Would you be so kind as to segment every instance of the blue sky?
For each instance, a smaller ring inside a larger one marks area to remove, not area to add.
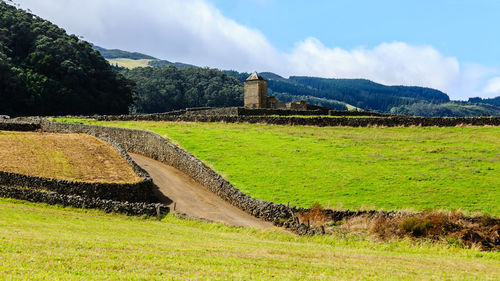
[[[307,37],[316,37],[328,46],[337,46],[348,49],[363,46],[370,48],[385,42],[399,41],[415,45],[432,45],[444,55],[456,57],[461,60],[496,66],[500,65],[500,32],[500,0],[427,0],[411,1],[379,0],[375,1],[321,0],[312,1],[294,0],[283,1],[273,0],[210,0],[224,15],[237,20],[241,24],[258,29],[278,48],[286,51],[292,49],[295,43]]]
[[[26,8],[95,44],[103,47],[142,52],[164,59],[223,69],[232,69],[240,71],[271,71],[286,77],[293,75],[316,76],[330,78],[364,78],[388,85],[411,85],[435,88],[444,91],[453,99],[466,99],[473,96],[490,97],[500,96],[500,37],[497,30],[500,25],[500,1],[486,0],[459,0],[411,1],[301,0],[141,0],[14,0]]]

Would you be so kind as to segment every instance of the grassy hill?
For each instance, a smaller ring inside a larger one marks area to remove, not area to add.
[[[153,131],[179,144],[224,175],[239,189],[255,198],[281,203],[308,207],[317,202],[325,206],[355,209],[363,208],[393,210],[409,208],[413,210],[436,209],[459,209],[500,215],[500,178],[500,127],[456,127],[436,128],[430,127],[382,128],[370,127],[366,128],[286,126],[247,124],[150,122],[100,122],[88,120],[77,120],[87,123],[100,125],[126,127]]]
[[[136,52],[130,52],[117,49],[107,49],[94,45],[93,48],[97,51],[113,65],[117,65],[120,67],[131,69],[139,67],[158,66],[162,67],[171,65],[181,69],[185,68],[196,67],[196,66],[188,64],[177,62],[172,62],[165,60],[161,60],[151,56]]]
[[[60,179],[93,182],[105,182],[126,183],[137,182],[141,180],[134,172],[129,165],[114,148],[107,143],[95,137],[82,134],[55,134],[45,133],[0,131],[0,171],[18,173],[27,175]]]
[[[107,59],[107,60],[112,66],[116,66],[124,68],[131,69],[139,67],[146,67],[150,66],[149,63],[153,60],[149,59],[139,59],[119,58],[115,58],[113,59]]]
[[[497,280],[500,267],[500,254],[426,243],[414,244],[408,241],[384,243],[371,242],[361,237],[348,236],[300,237],[275,230],[261,231],[245,228],[232,228],[217,224],[177,219],[169,215],[160,221],[105,213],[99,211],[57,207],[0,198],[0,276],[8,280],[39,280],[43,279],[62,280],[274,280],[353,280],[354,275],[357,280]]]

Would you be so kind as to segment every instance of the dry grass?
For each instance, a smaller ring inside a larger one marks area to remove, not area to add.
[[[0,170],[10,172],[42,177],[90,182],[103,182],[128,183],[140,181],[140,177],[136,175],[129,165],[113,147],[98,138],[83,134],[57,134],[26,132],[10,132],[0,131]]]
[[[148,67],[150,62],[153,60],[149,59],[138,59],[138,60],[123,58],[117,58],[115,59],[107,59],[111,65],[118,65],[119,67],[123,67],[131,69],[139,67]]]
[[[391,218],[380,216],[372,219],[369,229],[370,233],[383,240],[388,240],[407,237],[414,238],[423,238],[433,240],[443,240],[449,243],[456,243],[463,246],[479,248],[479,249],[500,251],[500,219],[486,215],[473,219],[464,216],[463,213],[456,211],[451,212],[439,211],[428,211],[412,216],[402,216]]]

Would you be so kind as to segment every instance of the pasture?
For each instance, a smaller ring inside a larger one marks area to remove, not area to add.
[[[363,128],[339,127],[280,126],[256,124],[196,123],[176,122],[103,122],[92,120],[70,119],[56,119],[62,121],[148,130],[160,134],[195,155],[224,176],[239,189],[255,198],[281,203],[307,207],[317,202],[326,207],[349,209],[419,210],[432,209],[460,210],[500,215],[500,127],[367,127]]]

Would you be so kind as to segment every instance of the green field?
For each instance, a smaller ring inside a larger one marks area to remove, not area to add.
[[[60,280],[274,280],[324,280],[328,279],[357,280],[497,280],[500,269],[500,252],[481,252],[475,249],[463,249],[427,243],[413,244],[408,241],[377,243],[358,238],[342,238],[333,236],[299,237],[276,230],[261,231],[247,228],[232,228],[221,225],[178,219],[169,215],[161,221],[103,213],[99,211],[57,207],[0,198],[0,279],[13,280],[37,280],[41,279]]]
[[[456,209],[500,215],[500,127],[448,127],[444,128],[430,127],[385,128],[369,127],[365,128],[333,127],[283,126],[247,124],[153,122],[103,122],[79,120],[91,124],[125,127],[148,130],[161,134],[200,158],[226,177],[239,189],[255,198],[281,203],[288,203],[307,207],[317,201],[324,206],[354,209],[369,208],[392,210],[409,208],[414,210],[433,209]]]

